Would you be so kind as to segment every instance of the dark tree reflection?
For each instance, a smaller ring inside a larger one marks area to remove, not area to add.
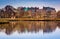
[[[16,31],[18,31],[18,33],[31,32],[31,33],[34,32],[36,33],[40,31],[41,30],[43,30],[43,33],[49,33],[55,31],[55,30],[58,26],[60,29],[60,22],[58,21],[20,21],[18,22],[11,22],[4,24],[0,24],[0,31],[1,33],[4,29],[4,32],[8,35],[9,35],[15,32]]]

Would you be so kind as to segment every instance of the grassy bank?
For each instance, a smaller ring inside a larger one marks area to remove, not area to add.
[[[34,21],[39,20],[60,20],[60,19],[55,18],[57,19],[53,19],[47,18],[49,19],[45,18],[46,19],[42,18],[17,18],[13,19],[9,18],[0,18],[0,22],[8,22],[10,20],[15,21],[13,20],[17,21],[28,20],[33,20],[31,21],[36,20]]]

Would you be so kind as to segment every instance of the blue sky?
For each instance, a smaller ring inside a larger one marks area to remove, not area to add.
[[[60,0],[0,0],[0,8],[2,8],[6,6],[7,5],[11,5],[15,7],[21,7],[19,6],[28,7],[37,7],[42,8],[44,6],[49,7],[53,7],[57,9],[55,10],[60,10]]]

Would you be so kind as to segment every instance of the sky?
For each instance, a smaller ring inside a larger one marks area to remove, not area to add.
[[[6,5],[10,5],[16,8],[19,7],[23,7],[21,6],[26,7],[36,7],[43,8],[43,6],[48,7],[52,7],[56,9],[56,10],[60,10],[60,0],[0,0],[0,9],[5,7]]]

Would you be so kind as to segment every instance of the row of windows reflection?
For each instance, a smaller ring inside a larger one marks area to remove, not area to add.
[[[9,35],[15,32],[16,31],[19,33],[29,32],[33,33],[32,32],[36,33],[40,31],[41,29],[43,32],[44,33],[49,33],[55,31],[57,27],[60,28],[60,22],[58,21],[21,21],[17,22],[12,22],[6,23],[2,24],[4,23],[0,24],[0,32],[4,32],[8,35]]]

